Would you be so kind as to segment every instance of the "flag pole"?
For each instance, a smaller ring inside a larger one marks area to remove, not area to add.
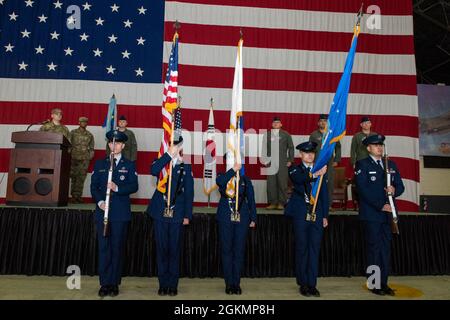
[[[236,120],[237,140],[237,149],[236,147],[237,154],[235,158],[237,162],[241,163],[240,148],[240,124],[241,118],[239,115]],[[239,215],[239,211],[238,213],[239,205],[239,189],[240,175],[240,171],[239,169],[236,173],[235,195],[236,198],[235,209],[235,211],[238,217]],[[240,41],[242,41],[243,37],[243,32],[241,27],[240,32]],[[241,60],[241,64],[242,66],[242,62]],[[242,59],[242,57],[239,58]]]
[[[241,162],[240,151],[240,132],[239,127],[240,117],[238,117],[236,126],[237,134],[237,144],[235,161],[236,163],[240,163]],[[240,175],[240,171],[239,169],[236,173],[235,195],[236,199],[235,207],[235,211],[238,215],[239,193],[239,187]]]
[[[167,209],[170,210],[171,200],[171,187],[172,183],[171,179],[172,173],[172,167],[173,159],[171,159],[170,164],[168,175],[168,190],[167,195],[168,193],[167,200]],[[174,138],[174,126],[173,109],[172,111],[171,132],[169,148],[173,146]],[[178,31],[180,27],[178,20],[176,20],[173,26],[175,31],[173,40],[175,43],[175,40],[178,36]],[[179,102],[181,99],[181,97],[177,97],[177,109],[179,106]]]
[[[167,204],[167,208],[170,209],[171,201],[171,183],[172,169],[172,165],[173,159],[171,159],[170,164],[168,175],[168,189]],[[169,147],[173,146],[174,138],[174,123],[172,118],[171,129],[171,134]]]
[[[213,110],[213,106],[214,100],[212,96],[210,99],[210,106],[211,110]],[[210,195],[210,191],[208,194],[208,208],[210,208],[210,197],[211,199]],[[209,131],[209,128],[208,129]]]

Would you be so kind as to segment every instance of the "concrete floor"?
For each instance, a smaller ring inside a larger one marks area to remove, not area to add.
[[[416,300],[450,300],[450,276],[423,276],[419,277],[406,276],[402,277],[390,277],[390,286],[397,290],[397,297],[380,297],[368,292],[364,287],[365,279],[361,277],[355,277],[349,278],[337,277],[319,278],[318,288],[321,292],[321,299],[330,300],[395,300],[399,299]],[[195,279],[183,278],[179,280],[179,295],[170,299],[185,300],[299,300],[307,299],[314,300],[318,298],[306,298],[300,295],[294,278],[243,278],[241,284],[244,293],[240,296],[225,294],[223,279],[219,278]],[[81,289],[68,290],[66,286],[67,278],[63,277],[31,276],[19,276],[1,275],[0,280],[0,300],[96,300],[101,299],[97,296],[98,286],[98,277],[81,276]],[[169,299],[168,297],[161,298],[156,293],[158,286],[157,278],[125,277],[122,282],[120,295],[114,298],[108,297],[102,298],[106,300],[122,299],[127,300],[154,300]]]

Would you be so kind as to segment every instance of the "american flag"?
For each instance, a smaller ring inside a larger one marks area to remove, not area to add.
[[[228,127],[231,104],[231,91],[236,53],[236,38],[242,28],[246,44],[244,59],[243,104],[246,114],[246,130],[253,128],[256,133],[247,134],[246,139],[255,145],[261,129],[269,129],[274,114],[281,117],[284,129],[291,133],[295,144],[308,140],[309,134],[317,128],[318,115],[328,112],[341,75],[353,33],[355,15],[361,5],[361,0],[332,1],[328,0],[191,0],[76,1],[60,0],[62,9],[55,8],[56,1],[35,0],[31,8],[21,0],[2,0],[0,11],[0,173],[8,171],[11,132],[25,129],[28,124],[47,119],[52,107],[61,107],[64,113],[63,121],[71,130],[77,126],[79,116],[89,116],[89,128],[96,138],[96,159],[105,154],[102,128],[109,98],[114,92],[118,98],[120,114],[125,114],[138,142],[137,166],[140,186],[146,186],[133,195],[135,203],[147,203],[156,186],[147,171],[152,160],[157,157],[161,141],[161,91],[173,41],[173,23],[177,20],[181,23],[179,55],[179,86],[183,93],[183,128],[194,132],[194,120],[204,120],[202,132],[206,130],[210,97],[214,96],[217,157],[223,157],[224,133]],[[367,28],[368,14],[362,20],[347,109],[347,134],[341,142],[344,167],[348,175],[352,174],[349,158],[351,137],[360,130],[359,122],[362,115],[369,115],[375,131],[385,134],[392,158],[398,165],[407,189],[398,202],[400,210],[416,211],[418,207],[419,164],[418,143],[418,111],[413,31],[412,4],[410,0],[379,0],[370,2],[379,6],[381,13],[381,29]],[[259,154],[248,151],[246,158],[246,175],[252,179],[258,205],[266,202],[266,177],[260,174],[260,163],[250,164]],[[203,164],[194,164],[195,203],[206,204],[207,198],[203,191]],[[81,30],[67,30],[66,20],[71,16],[65,12],[71,3],[81,8]],[[47,41],[54,49],[50,50],[36,37],[45,26]],[[201,157],[205,140],[192,153]],[[6,183],[0,183],[0,198],[6,194]],[[57,73],[66,68],[66,63],[71,63],[71,73]],[[102,52],[101,63],[93,52],[98,47]],[[26,71],[17,69],[22,61],[29,65]],[[40,72],[32,75],[26,72],[36,72],[35,63],[41,64]],[[15,60],[5,49],[11,43]],[[60,35],[58,40],[50,38],[54,30]],[[42,55],[35,52],[39,45],[45,48]],[[53,60],[57,71],[47,71]],[[88,67],[85,72],[78,72],[81,63]],[[42,13],[47,18],[47,23],[38,21]],[[70,46],[73,56],[65,55],[65,50]],[[217,201],[217,193],[211,193],[211,202]],[[109,42],[112,34],[118,38],[117,43]],[[130,59],[122,57],[125,50],[131,53]],[[101,17],[104,29],[94,20]],[[133,23],[130,28],[123,23],[129,19]],[[83,34],[89,35],[87,41],[80,41]],[[185,155],[190,148],[185,138]],[[83,10],[86,2],[91,5],[90,10]],[[111,7],[115,4],[121,8],[113,12]],[[135,70],[145,70],[140,78]],[[21,31],[32,32],[23,38]],[[105,68],[114,67],[114,75]],[[96,68],[96,76],[87,77]],[[218,165],[218,171],[225,171],[224,166]],[[125,47],[125,40],[135,47]],[[89,197],[89,191],[85,187],[84,196]]]
[[[181,123],[181,111],[178,107],[178,92],[177,88],[178,84],[178,33],[175,32],[173,43],[164,85],[162,113],[162,125],[163,131],[160,149],[158,157],[161,157],[168,149],[176,134],[180,137]],[[161,171],[158,182],[158,190],[164,194],[166,191],[166,186],[168,179],[168,175],[170,163]],[[174,111],[176,116],[173,118]],[[172,125],[172,119],[174,122]]]

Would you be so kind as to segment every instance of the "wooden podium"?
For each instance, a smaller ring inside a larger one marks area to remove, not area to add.
[[[66,206],[68,202],[68,198],[70,169],[70,155],[68,151],[71,143],[62,134],[42,131],[21,131],[23,132],[12,132],[11,142],[15,143],[15,148],[11,151],[9,167],[6,201],[6,205]]]

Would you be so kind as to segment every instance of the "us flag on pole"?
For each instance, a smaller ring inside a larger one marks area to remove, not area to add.
[[[173,113],[177,106],[178,92],[177,94],[178,78],[178,34],[176,31],[173,38],[173,43],[164,85],[162,113],[162,128],[163,126],[162,140],[159,153],[158,158],[162,156],[166,152],[167,152],[170,145],[172,133],[172,125]],[[160,192],[165,193],[166,191],[166,186],[168,178],[168,174],[170,163],[161,171],[159,178],[157,187]],[[181,129],[181,115],[180,113],[179,121],[179,125]]]

